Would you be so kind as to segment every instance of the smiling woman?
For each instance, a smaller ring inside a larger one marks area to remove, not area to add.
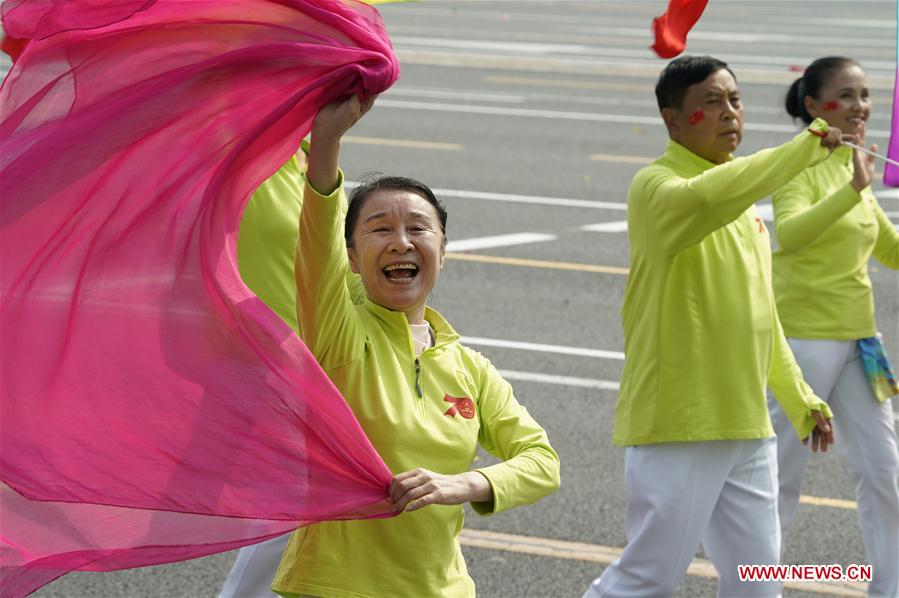
[[[323,522],[293,535],[271,588],[283,595],[422,596],[441,595],[474,596],[474,583],[467,573],[457,537],[463,526],[463,503],[469,502],[477,513],[487,515],[539,500],[559,487],[559,460],[542,429],[516,400],[510,386],[483,356],[459,344],[459,336],[441,315],[426,305],[444,264],[446,211],[426,184],[400,177],[383,177],[356,188],[343,220],[343,175],[338,169],[340,138],[372,106],[355,97],[323,108],[314,120],[296,260],[297,310],[300,335],[352,409],[365,432],[394,475],[388,489],[390,503],[399,516],[371,523]],[[349,269],[360,275],[367,299],[355,305],[346,282]],[[479,445],[503,460],[497,465],[471,470]]]
[[[346,218],[345,237],[351,270],[360,275],[368,296],[376,303],[406,314],[411,324],[424,324],[424,308],[431,291],[436,284],[444,259],[446,243],[445,233],[447,214],[445,208],[427,186],[415,180],[402,177],[383,177],[358,186],[352,194]]]

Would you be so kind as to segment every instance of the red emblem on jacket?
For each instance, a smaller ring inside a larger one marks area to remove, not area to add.
[[[444,401],[452,403],[454,405],[444,413],[445,416],[452,417],[458,413],[459,414],[466,419],[473,419],[475,415],[475,406],[473,401],[467,397],[458,398],[445,395]]]

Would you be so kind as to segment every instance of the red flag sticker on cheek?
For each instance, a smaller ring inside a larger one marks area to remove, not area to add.
[[[838,101],[833,100],[825,102],[822,106],[823,111],[832,111],[837,110],[839,106]]]
[[[704,113],[702,110],[698,110],[692,113],[688,119],[689,124],[694,125],[704,120]]]

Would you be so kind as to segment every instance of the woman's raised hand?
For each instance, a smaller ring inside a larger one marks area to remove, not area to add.
[[[316,116],[312,125],[312,141],[339,141],[342,136],[371,109],[377,96],[372,96],[363,102],[357,95],[353,95],[349,99],[333,102],[323,107]]]
[[[853,159],[854,173],[850,184],[856,192],[860,192],[871,184],[874,177],[875,167],[875,160],[874,156],[865,154],[856,149],[853,149]],[[857,145],[864,147],[864,138],[859,138],[853,142]],[[878,146],[874,143],[870,148],[872,152],[877,152]]]
[[[492,489],[486,477],[476,471],[472,471],[454,475],[445,475],[421,468],[395,475],[389,486],[388,497],[397,512],[406,511],[414,511],[431,504],[454,505],[471,501],[482,502],[493,500]]]
[[[372,107],[376,96],[372,96],[363,102],[358,96],[354,95],[348,99],[331,103],[323,107],[313,120],[308,161],[307,180],[315,191],[324,195],[329,195],[335,191],[338,183],[338,169],[341,137]]]

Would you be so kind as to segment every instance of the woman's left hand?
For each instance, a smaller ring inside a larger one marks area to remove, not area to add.
[[[443,475],[420,467],[394,476],[389,487],[388,496],[396,511],[414,511],[431,504],[454,505],[472,501],[481,502],[493,500],[492,489],[486,477],[476,471],[472,471],[454,475]]]

